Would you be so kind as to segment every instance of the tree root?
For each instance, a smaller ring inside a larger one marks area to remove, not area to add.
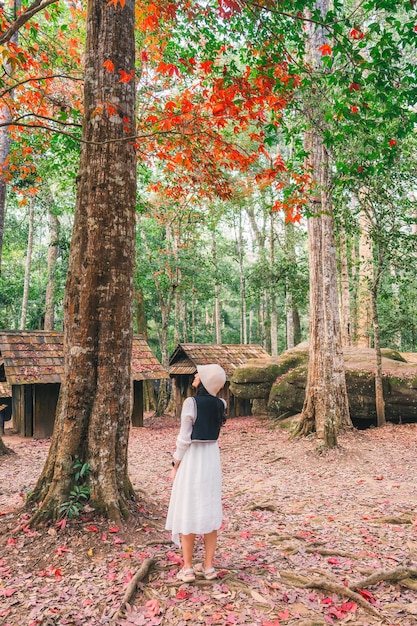
[[[398,582],[404,580],[417,579],[417,569],[409,567],[403,567],[392,570],[378,570],[369,576],[347,586],[342,585],[332,580],[327,580],[323,578],[310,578],[287,571],[279,571],[280,578],[300,587],[321,589],[347,597],[354,601],[368,612],[382,620],[387,621],[385,617],[363,597],[356,590],[375,585],[380,582]]]
[[[350,585],[349,588],[354,590],[359,588],[360,589],[371,586],[383,581],[388,582],[398,582],[405,579],[412,579],[417,578],[417,569],[405,567],[401,567],[393,570],[378,570],[369,576]]]
[[[333,550],[315,547],[309,547],[305,549],[305,553],[313,554],[317,553],[323,556],[339,556],[343,558],[357,559],[358,557],[356,554],[339,550]]]
[[[256,511],[254,510],[267,510],[273,512],[277,510],[277,506],[270,502],[266,501],[264,502],[252,502],[245,506],[244,510]]]
[[[413,524],[415,516],[387,516],[385,517],[375,518],[369,521],[373,522],[371,523],[386,524],[400,525],[407,524]]]
[[[15,455],[16,453],[13,449],[7,446],[4,443],[0,435],[0,456],[5,455]]]
[[[282,579],[287,580],[297,586],[308,588],[322,589],[326,591],[350,598],[352,600],[362,607],[369,613],[378,618],[384,621],[387,621],[385,617],[366,600],[359,594],[349,588],[334,582],[322,579],[313,578],[309,578],[291,573],[286,571],[280,571],[279,573]]]
[[[138,583],[145,578],[156,561],[149,558],[144,560],[139,569],[133,577],[128,586],[125,593],[120,606],[118,610],[112,615],[111,620],[111,624],[115,625],[117,621],[123,614],[127,606],[135,595]]]

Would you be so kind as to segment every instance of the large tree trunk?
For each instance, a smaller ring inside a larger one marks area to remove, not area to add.
[[[9,127],[7,124],[11,122],[12,118],[9,106],[7,102],[7,98],[3,97],[0,106],[0,121],[6,125],[0,127],[0,275],[1,273],[5,215],[7,186],[8,174],[8,162],[10,147]],[[13,18],[14,20],[21,8],[21,0],[14,0],[13,5]],[[6,74],[12,75],[13,71],[9,63],[5,62],[3,68]],[[15,45],[18,43],[18,31],[11,37],[11,43]],[[9,98],[13,97],[11,92]]]
[[[308,164],[316,187],[316,195],[313,197],[308,226],[310,273],[310,306],[309,361],[305,401],[297,434],[306,434],[315,431],[325,447],[337,446],[337,435],[339,427],[351,424],[348,405],[342,348],[338,300],[336,255],[333,212],[329,190],[329,164],[328,155],[318,128],[322,128],[321,112],[315,107],[313,99],[309,113],[310,127],[306,132],[305,141],[306,152],[309,156]],[[326,42],[324,30],[311,22],[307,24],[309,54],[310,60],[316,67],[320,65],[319,47]],[[317,0],[316,6],[324,18],[328,9],[328,0]]]
[[[20,324],[19,329],[24,330],[26,326],[29,296],[30,281],[33,245],[34,219],[34,212],[35,198],[32,194],[30,198],[29,213],[28,239],[26,257],[25,267],[24,286],[22,302],[22,306]]]
[[[101,0],[90,0],[87,9],[83,137],[77,191],[74,225],[64,303],[64,371],[57,411],[55,427],[47,460],[31,499],[41,504],[33,520],[57,517],[59,506],[67,501],[75,483],[74,464],[76,459],[89,464],[90,505],[98,512],[116,520],[128,514],[128,500],[134,494],[127,472],[127,453],[131,411],[131,370],[136,181],[136,158],[133,137],[135,126],[135,90],[133,77],[129,82],[121,82],[119,70],[133,75],[135,65],[134,50],[134,1],[129,0],[123,5],[112,6]],[[109,72],[104,64],[109,59],[114,65],[114,72]]]
[[[10,147],[10,141],[8,131],[8,126],[2,126],[0,129],[0,274],[1,272],[2,255],[4,232],[5,212],[7,185],[7,163]],[[11,121],[10,113],[8,107],[5,105],[0,105],[0,120],[3,122]]]
[[[45,301],[45,313],[44,330],[54,330],[55,312],[55,283],[54,274],[57,256],[57,248],[59,224],[58,218],[52,211],[48,211],[49,229],[50,236],[48,249],[47,266],[47,281]]]

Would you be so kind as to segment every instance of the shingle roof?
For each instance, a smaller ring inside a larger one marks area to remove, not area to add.
[[[132,374],[133,380],[151,380],[156,379],[169,378],[169,374],[154,355],[146,341],[142,335],[134,335],[133,339],[132,354]]]
[[[178,345],[170,359],[169,368],[170,375],[193,374],[196,370],[196,366],[205,364],[216,363],[222,366],[226,373],[227,378],[230,378],[236,368],[245,363],[250,359],[270,356],[259,344],[209,344],[183,343]]]
[[[9,384],[60,383],[63,371],[64,360],[63,347],[63,332],[47,331],[0,331],[0,352],[4,361],[6,379]],[[149,380],[163,378],[168,378],[168,374],[151,351],[144,338],[140,335],[135,335],[133,339],[132,358],[132,380]]]

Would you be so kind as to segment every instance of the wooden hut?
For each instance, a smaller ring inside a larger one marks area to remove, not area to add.
[[[5,376],[12,389],[12,405],[14,428],[24,437],[46,438],[52,434],[59,391],[64,364],[63,341],[63,332],[47,331],[0,331],[0,351],[4,364]],[[141,335],[135,335],[133,341],[132,356],[133,402],[132,425],[143,425],[143,381],[169,377]]]
[[[249,400],[241,400],[235,397],[230,391],[230,379],[236,367],[244,364],[250,359],[265,357],[269,354],[258,344],[210,344],[180,343],[176,348],[169,361],[169,371],[176,393],[176,416],[180,416],[183,402],[186,397],[193,395],[192,381],[198,365],[216,363],[222,366],[226,373],[226,382],[225,386],[218,395],[226,400],[229,417],[251,415],[251,405]]]

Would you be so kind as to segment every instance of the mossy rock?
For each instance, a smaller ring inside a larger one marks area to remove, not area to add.
[[[381,351],[382,356],[384,357],[392,360],[406,363],[408,361],[404,357],[398,350],[392,349],[383,348]]]
[[[305,386],[307,375],[307,365],[303,365],[294,368],[289,372],[281,376],[272,386],[269,397],[268,404],[268,415],[274,419],[283,419],[301,412],[304,403],[305,391]]]
[[[230,390],[232,394],[238,398],[243,399],[268,399],[271,387],[271,382],[261,383],[255,383],[239,384],[232,382],[230,384]]]
[[[277,378],[279,370],[279,357],[270,357],[268,358],[251,359],[241,366],[240,366],[235,369],[231,378],[231,382],[238,384],[257,383],[272,383]]]
[[[383,391],[385,402],[386,420],[394,422],[411,422],[417,421],[417,362],[408,362],[397,351],[389,350],[383,350],[382,364],[383,374]],[[375,390],[375,350],[350,347],[344,350],[344,356],[347,390],[351,417],[356,425],[376,423]],[[307,376],[307,367],[299,366],[279,377],[272,386],[268,404],[268,415],[275,420],[283,419],[291,415],[298,414],[302,409],[305,396],[305,387]]]

